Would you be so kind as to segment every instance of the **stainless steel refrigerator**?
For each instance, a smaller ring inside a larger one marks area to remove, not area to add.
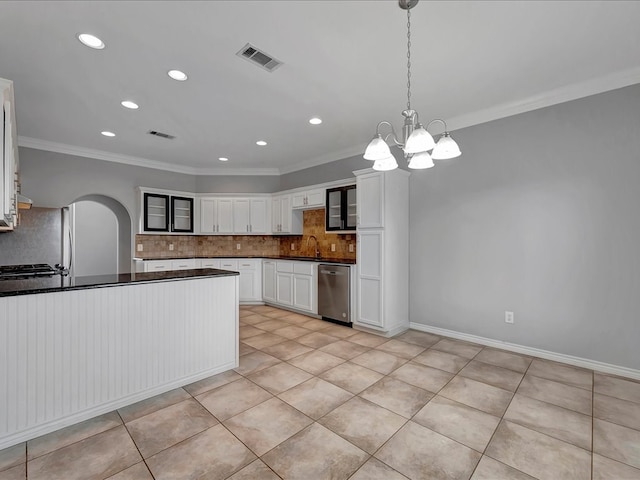
[[[50,208],[32,207],[30,210],[20,210],[20,225],[13,231],[0,233],[0,265],[37,264],[61,265],[72,271],[73,263],[73,243],[70,211],[69,207],[59,208]]]

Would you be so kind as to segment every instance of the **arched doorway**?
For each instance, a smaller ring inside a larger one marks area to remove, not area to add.
[[[131,272],[131,218],[125,207],[115,199],[102,195],[89,195],[78,198],[70,206],[70,224],[73,241],[73,274],[79,276],[125,273]]]

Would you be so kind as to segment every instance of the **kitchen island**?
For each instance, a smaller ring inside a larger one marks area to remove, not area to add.
[[[90,277],[57,276],[0,282],[0,450],[10,446],[230,369],[238,367],[238,273],[210,268],[167,272]]]

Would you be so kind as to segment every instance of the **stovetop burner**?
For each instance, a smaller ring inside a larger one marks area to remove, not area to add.
[[[60,265],[56,265],[55,268],[47,264],[25,264],[23,265],[10,265],[0,266],[0,279],[6,279],[27,278],[41,276],[50,276],[60,274],[64,275],[69,272]]]

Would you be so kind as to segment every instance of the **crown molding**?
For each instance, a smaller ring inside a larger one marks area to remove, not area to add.
[[[251,175],[255,176],[282,175],[314,167],[362,154],[367,144],[349,147],[288,166],[280,168],[239,168],[235,169],[217,168],[202,168],[176,165],[144,158],[120,154],[42,140],[30,137],[18,136],[19,146],[125,164],[192,175],[217,175],[238,176]],[[448,130],[453,131],[574,100],[640,83],[640,66],[605,76],[566,86],[531,97],[447,119]]]
[[[114,153],[59,143],[29,137],[19,136],[18,141],[19,146],[83,157],[149,168],[169,171],[177,173],[195,175],[198,173],[196,169],[192,167],[174,165],[144,158]]]
[[[356,146],[351,146],[347,148],[298,163],[294,165],[280,168],[280,174],[285,174],[309,168],[354,156],[363,154],[366,147],[366,143]]]
[[[450,131],[456,130],[547,107],[610,91],[640,83],[640,66],[601,77],[578,83],[565,86],[534,96],[508,103],[447,119],[447,125]]]
[[[281,175],[280,169],[274,168],[237,168],[233,169],[221,168],[200,168],[195,170],[197,175],[211,175],[234,176],[277,176]]]

